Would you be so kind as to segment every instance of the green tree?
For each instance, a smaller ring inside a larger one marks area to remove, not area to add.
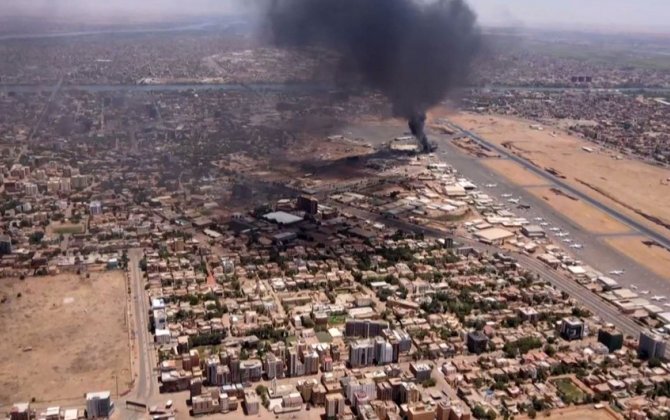
[[[35,231],[30,235],[29,240],[30,244],[35,245],[40,244],[44,236],[44,232],[40,231]]]

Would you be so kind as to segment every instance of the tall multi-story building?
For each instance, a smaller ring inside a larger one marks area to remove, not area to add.
[[[432,368],[426,363],[419,363],[415,362],[410,364],[410,370],[414,375],[418,382],[422,382],[431,378]]]
[[[331,419],[340,416],[344,414],[345,406],[345,399],[342,394],[336,393],[338,394],[327,394],[325,398],[326,400],[325,404],[326,408],[326,418]]]
[[[319,361],[319,357],[317,352],[312,350],[313,351],[306,351],[304,354],[304,360],[305,374],[310,375],[318,373]]]
[[[305,374],[305,367],[299,357],[299,352],[297,348],[289,348],[288,351],[288,358],[287,356],[288,364],[288,376],[293,377],[301,376]]]
[[[191,401],[193,415],[198,415],[209,414],[220,411],[219,404],[219,398],[215,399],[210,395],[202,395],[193,397]]]
[[[411,382],[401,382],[399,389],[399,404],[408,404],[417,402],[421,400],[421,395],[417,385]]]
[[[38,187],[36,184],[32,183],[27,183],[25,184],[24,185],[24,191],[26,195],[30,196],[34,196],[38,195],[39,191]]]
[[[238,353],[233,353],[229,355],[228,362],[228,366],[230,370],[231,382],[234,383],[241,383],[241,371],[240,367],[241,361]]]
[[[10,420],[30,420],[31,416],[30,403],[17,403],[12,406],[10,413]]]
[[[392,363],[393,359],[393,346],[382,337],[375,337],[375,360],[378,365]]]
[[[469,352],[475,354],[480,354],[486,351],[488,344],[488,338],[483,332],[479,331],[472,331],[467,334],[466,343]]]
[[[91,184],[92,178],[90,175],[75,175],[71,177],[71,182],[72,188],[79,190],[87,187]]]
[[[381,335],[384,330],[388,328],[388,322],[380,320],[370,320],[348,319],[345,325],[345,335],[348,337],[363,337],[361,338],[375,337]]]
[[[664,359],[666,356],[666,352],[667,342],[665,338],[648,330],[646,330],[641,332],[638,346],[638,353],[640,357],[644,359],[657,358]]]
[[[249,390],[244,392],[244,400],[245,408],[247,415],[254,415],[258,414],[260,407],[260,398],[253,390]]]
[[[262,376],[262,362],[257,359],[248,360],[240,361],[240,382],[243,383],[252,382],[256,382],[260,380]]]
[[[603,328],[598,331],[598,341],[606,346],[611,353],[622,348],[623,346],[623,338],[624,338],[622,333],[613,328]]]
[[[560,328],[560,336],[566,340],[571,340],[582,339],[584,332],[584,323],[580,320],[576,318],[573,317],[569,318],[563,318]]]
[[[11,238],[7,235],[0,235],[0,255],[7,255],[12,253],[12,247]]]
[[[67,193],[71,192],[71,185],[70,178],[61,178],[59,181],[59,191],[62,193]]]
[[[375,350],[373,341],[368,339],[356,341],[350,344],[350,351],[349,362],[352,368],[362,367],[372,365],[374,361]]]
[[[92,201],[89,205],[89,211],[90,215],[98,215],[102,214],[102,204],[98,201]]]
[[[411,338],[409,334],[405,331],[401,329],[385,329],[382,333],[384,337],[388,340],[391,345],[393,349],[393,353],[392,362],[397,363],[399,359],[399,354],[409,352],[411,349]]]
[[[206,369],[206,375],[207,381],[210,385],[214,386],[218,385],[222,385],[217,379],[217,370],[220,365],[219,357],[215,355],[211,355],[207,360],[205,365]]]
[[[284,362],[273,353],[268,353],[265,357],[265,372],[268,379],[280,378],[284,378]]]
[[[103,392],[92,392],[86,394],[86,414],[88,419],[107,418],[112,414],[113,406],[111,399],[111,394],[108,390]]]
[[[58,178],[50,178],[47,182],[47,192],[50,194],[54,194],[60,191],[60,182]]]
[[[298,197],[296,206],[298,210],[303,211],[311,215],[316,215],[318,212],[318,201],[315,197],[303,195]]]
[[[325,372],[332,372],[333,370],[333,361],[332,357],[328,356],[324,356],[322,362],[322,371]]]
[[[389,401],[393,399],[393,389],[390,383],[386,381],[380,382],[376,384],[377,390],[377,399],[384,401]]]

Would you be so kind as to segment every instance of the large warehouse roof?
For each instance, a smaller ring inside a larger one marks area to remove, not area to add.
[[[280,211],[276,211],[278,212],[274,212],[266,214],[263,217],[267,220],[286,225],[298,222],[303,220],[303,218],[286,212]]]

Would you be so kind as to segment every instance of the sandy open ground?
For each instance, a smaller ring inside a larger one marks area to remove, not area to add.
[[[519,155],[529,160],[541,168],[553,168],[565,176],[567,182],[606,204],[636,218],[642,223],[664,234],[670,234],[669,230],[654,223],[635,213],[633,208],[659,218],[670,224],[670,170],[651,165],[638,160],[626,158],[619,160],[615,159],[616,153],[605,149],[558,129],[546,125],[542,131],[531,128],[532,122],[511,117],[447,112],[434,112],[436,117],[446,116],[460,126],[476,133],[488,140],[499,145],[506,143]],[[595,150],[592,154],[583,150],[584,145]]]
[[[559,194],[546,187],[540,187],[538,188],[528,188],[529,192],[543,200],[554,209],[567,217],[583,228],[586,231],[599,234],[624,233],[631,231],[628,227],[601,211],[587,203],[580,200],[574,200],[564,195]]]
[[[597,409],[586,406],[575,406],[562,409],[553,410],[536,414],[536,418],[539,419],[548,418],[546,419],[565,420],[616,420],[623,419],[623,417],[617,414],[612,410],[607,408]],[[521,416],[519,417],[514,417],[522,420],[528,419],[528,416]]]
[[[513,183],[522,186],[535,186],[548,184],[547,180],[540,177],[524,168],[518,164],[510,160],[493,158],[494,159],[486,159],[481,161],[482,164],[500,174]]]
[[[129,347],[125,313],[126,301],[124,276],[121,271],[108,272],[91,272],[89,280],[73,274],[63,274],[55,276],[28,278],[22,281],[17,279],[3,279],[0,283],[0,296],[6,301],[0,305],[0,329],[2,336],[0,343],[0,405],[35,399],[39,402],[81,399],[85,392],[107,390],[116,393],[116,376],[118,376],[119,392],[127,390],[130,377]]]
[[[643,243],[644,237],[640,236],[634,236],[630,237],[623,237],[609,238],[604,241],[618,251],[626,255],[654,272],[664,278],[670,280],[670,251],[658,246],[649,246]]]

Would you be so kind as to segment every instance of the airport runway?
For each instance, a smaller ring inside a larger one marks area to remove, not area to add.
[[[512,153],[503,147],[487,141],[481,137],[471,132],[454,125],[470,138],[481,145],[493,150],[510,160],[515,162],[531,172],[547,180],[549,183],[554,184],[579,199],[592,205],[633,229],[641,234],[650,238],[669,249],[670,249],[670,238],[646,227],[630,217],[617,211],[575,188],[570,185],[559,178],[550,174],[544,170],[535,166],[526,160]]]
[[[454,167],[462,176],[471,180],[482,191],[488,194],[502,204],[507,204],[503,195],[511,194],[515,198],[521,198],[520,203],[527,204],[532,208],[527,210],[519,209],[513,204],[509,205],[510,210],[536,224],[535,217],[541,217],[550,225],[545,227],[549,237],[553,242],[562,247],[577,259],[619,282],[624,287],[636,286],[639,292],[649,290],[649,294],[640,296],[650,300],[653,295],[666,296],[670,302],[670,282],[626,256],[614,250],[602,241],[608,235],[599,235],[584,231],[581,227],[523,188],[510,182],[481,163],[481,159],[473,157],[452,144],[447,137],[433,136],[432,138],[438,141],[439,148],[437,152],[440,158]],[[557,227],[570,234],[569,238],[575,243],[583,244],[584,248],[580,250],[571,249],[560,239],[547,230],[551,227]],[[544,175],[544,171],[538,170],[546,180],[546,185],[563,187]],[[609,271],[623,270],[624,274],[620,276],[610,275]],[[486,188],[490,184],[498,184],[493,188]],[[664,302],[652,302],[662,307]]]

